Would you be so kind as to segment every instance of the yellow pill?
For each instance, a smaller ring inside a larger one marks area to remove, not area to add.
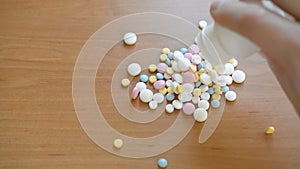
[[[167,92],[170,93],[174,93],[174,91],[173,87],[170,86],[167,88]]]
[[[217,94],[221,95],[223,92],[222,93],[221,89],[215,89],[215,94]]]
[[[155,75],[151,75],[149,78],[149,82],[152,83],[156,82],[157,81],[157,77]]]
[[[123,140],[119,139],[115,139],[113,143],[114,147],[119,149],[122,148],[123,144]]]
[[[216,100],[220,100],[221,99],[221,95],[215,93],[215,94],[212,95],[212,99]]]
[[[150,64],[148,68],[149,72],[153,72],[152,73],[156,71],[157,70],[157,66],[155,64],[151,64],[151,66]]]
[[[198,71],[198,75],[200,75],[206,71],[204,70],[206,69],[202,68]]]
[[[217,85],[213,85],[213,87],[216,91],[217,90],[219,89],[220,91],[221,87],[222,86]]]
[[[234,62],[234,58],[231,59],[227,62],[233,64]]]
[[[273,134],[275,132],[275,128],[272,126],[270,126],[265,129],[265,134]]]
[[[163,48],[162,51],[163,54],[167,54],[170,53],[170,49],[168,48]]]
[[[161,88],[163,89],[159,89],[159,92],[164,95],[166,95],[167,91],[167,89],[165,88]]]
[[[190,65],[189,70],[194,73],[195,72],[197,71],[197,67],[194,65]]]
[[[197,88],[196,87],[193,91],[193,96],[198,97],[200,96],[202,92],[201,89]]]
[[[178,85],[176,88],[176,90],[179,94],[183,93],[183,86],[182,85]]]
[[[195,81],[193,82],[197,82],[200,81],[200,77],[196,72],[195,77]]]
[[[170,75],[174,74],[174,69],[170,67],[168,68],[167,68],[166,72],[169,76]]]
[[[160,57],[160,61],[163,62],[169,57],[165,54],[161,54]]]
[[[122,86],[124,87],[128,87],[130,84],[130,80],[126,78],[127,79],[123,79],[121,82]]]
[[[211,87],[213,86],[213,83],[209,83],[208,86]]]

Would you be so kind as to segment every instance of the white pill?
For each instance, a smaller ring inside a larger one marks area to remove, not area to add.
[[[155,93],[153,96],[153,100],[154,100],[158,103],[162,103],[164,100],[165,99],[163,94],[161,93]]]
[[[210,98],[210,94],[206,92],[203,92],[200,97],[201,97],[202,100],[207,100],[207,102]]]
[[[136,83],[136,86],[139,91],[141,91],[147,88],[147,85],[143,82],[140,82]]]
[[[192,93],[194,89],[195,85],[194,87],[194,84],[189,83],[185,83],[184,85],[183,83],[183,91],[187,93]]]
[[[216,84],[220,86],[225,86],[226,84],[226,82],[225,75],[222,75],[217,77],[217,81]]]
[[[171,86],[173,83],[173,81],[171,80],[167,80],[166,83],[165,83],[167,87]]]
[[[158,105],[158,103],[154,100],[153,100],[149,102],[149,108],[152,109],[157,109]]]
[[[175,81],[179,83],[182,83],[183,82],[183,78],[181,74],[177,73],[175,73],[174,76],[173,76]]]
[[[182,93],[178,95],[178,99],[182,102],[187,102],[191,101],[193,96],[192,97],[192,93],[182,92],[184,93]]]
[[[206,100],[200,100],[198,103],[198,108],[202,108],[206,110],[208,110],[208,109],[210,105],[210,103]]]
[[[153,98],[153,92],[152,91],[148,89],[145,89],[141,91],[139,97],[142,102],[146,103],[150,102]]]
[[[243,83],[245,80],[246,76],[244,72],[240,70],[237,70],[233,72],[232,77],[233,81],[237,83]]]
[[[191,64],[190,60],[189,60],[186,58],[182,58],[177,61],[179,71],[180,70],[181,71],[185,71],[189,70]]]
[[[134,45],[136,43],[137,39],[137,35],[135,33],[129,32],[130,33],[126,33],[123,37],[123,42],[124,40],[125,44],[130,45]]]
[[[166,107],[166,112],[169,113],[173,113],[174,112],[174,108],[173,104],[167,104]]]
[[[132,63],[128,66],[128,70],[127,68],[129,75],[134,76],[136,76],[140,74],[141,70],[141,66],[137,63]]]
[[[206,85],[202,85],[198,88],[200,88],[202,92],[205,92],[210,88]]]
[[[179,61],[177,60],[184,58],[184,56],[182,52],[178,51],[174,51],[173,56],[175,61]]]
[[[212,65],[210,63],[206,61],[205,64],[205,69],[207,72],[211,72],[213,69],[212,70]]]
[[[208,113],[207,112],[205,109],[201,108],[198,108],[194,111],[193,115],[195,120],[199,122],[204,122],[207,118]]]
[[[234,72],[234,68],[233,64],[229,63],[226,63],[225,66],[225,73],[226,75],[230,75]]]
[[[195,64],[200,64],[201,62],[201,57],[198,55],[193,55],[192,58],[192,63]]]
[[[227,75],[225,77],[225,81],[227,85],[231,85],[233,81],[232,77]]]
[[[201,83],[202,83],[206,85],[208,85],[212,82],[210,76],[207,74],[206,73],[202,73],[200,76],[200,79]]]
[[[195,96],[193,97],[192,98],[192,102],[195,104],[199,104],[200,101],[200,97]]]
[[[181,101],[177,100],[173,100],[172,103],[174,107],[174,108],[179,110],[182,109],[183,105],[183,103]]]
[[[236,93],[233,91],[229,91],[225,93],[225,96],[226,100],[231,101],[235,101],[237,97]]]
[[[179,70],[177,61],[175,61],[172,63],[172,67],[175,72],[180,72],[180,68]]]
[[[206,27],[207,26],[207,22],[204,20],[200,20],[199,23],[199,27],[202,29]]]

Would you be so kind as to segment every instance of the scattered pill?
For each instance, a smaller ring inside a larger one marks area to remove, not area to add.
[[[150,64],[148,68],[149,72],[153,73],[154,72],[158,69],[157,68],[155,64]]]
[[[200,76],[200,80],[203,84],[208,85],[212,82],[210,76],[208,74],[204,73],[203,72]]]
[[[159,92],[164,95],[168,94],[167,93],[167,89],[165,88],[161,88],[163,89],[159,89]]]
[[[232,64],[228,63],[226,63],[225,66],[225,74],[227,75],[231,75],[234,71],[234,66]]]
[[[132,91],[131,97],[132,99],[136,99],[137,98],[140,91],[137,87],[134,87]]]
[[[178,99],[182,102],[187,102],[191,101],[193,96],[192,97],[192,93],[182,92],[184,93],[182,93],[178,95]]]
[[[244,72],[240,70],[237,70],[232,73],[232,78],[235,83],[243,83],[245,80],[246,76]]]
[[[192,102],[197,105],[200,101],[200,97],[195,96],[193,97],[192,98]]]
[[[205,109],[201,108],[198,108],[194,111],[193,115],[195,120],[199,122],[204,122],[207,118],[208,113],[207,112]]]
[[[136,83],[136,86],[139,91],[141,91],[147,88],[147,85],[143,82],[140,82]]]
[[[231,101],[235,101],[237,96],[236,97],[236,93],[233,91],[229,91],[225,93],[225,96],[226,100]]]
[[[199,23],[199,27],[202,29],[206,27],[207,26],[207,22],[204,20],[200,20]]]
[[[187,115],[192,115],[195,109],[195,108],[194,104],[190,103],[184,103],[183,106],[183,112]]]
[[[145,83],[148,82],[149,78],[147,75],[143,74],[141,75],[140,76],[140,81]]]
[[[189,71],[188,71],[184,73],[183,76],[183,83],[194,83],[195,79],[195,77],[194,73],[193,73]]]
[[[128,87],[130,84],[130,80],[126,78],[127,79],[122,79],[121,83],[123,87]]]
[[[130,45],[134,45],[136,43],[137,39],[137,35],[135,33],[129,32],[130,33],[126,33],[123,37],[123,42],[124,40],[125,44]]]
[[[265,134],[273,134],[275,132],[275,128],[272,126],[270,126],[265,129]]]
[[[149,77],[149,82],[153,84],[153,83],[157,81],[157,80],[156,76],[152,75]]]
[[[121,139],[115,139],[113,143],[114,147],[119,149],[122,148],[123,144],[123,140]]]
[[[196,87],[193,91],[193,96],[199,97],[200,96],[202,92],[201,89],[197,88]]]
[[[158,161],[158,166],[161,168],[166,168],[168,164],[168,161],[164,158],[160,158]]]
[[[210,95],[206,92],[203,92],[200,97],[202,100],[209,100],[210,99]]]
[[[181,101],[177,100],[173,100],[172,103],[174,107],[174,108],[179,110],[182,109],[183,103]]]
[[[174,53],[170,52],[168,53],[168,57],[171,61],[173,59]]]
[[[225,93],[229,91],[229,87],[227,86],[223,86],[221,90],[222,90],[223,93]]]
[[[208,101],[206,100],[200,100],[198,103],[198,108],[202,108],[206,110],[208,110],[210,105]]]
[[[161,54],[160,56],[160,60],[161,62],[165,62],[168,57],[166,54]]]
[[[154,88],[157,89],[161,89],[165,87],[165,80],[160,80],[156,81],[153,85]]]
[[[168,48],[163,48],[162,51],[163,54],[169,54],[170,53],[170,49]]]
[[[166,112],[169,113],[173,113],[174,112],[174,108],[173,104],[167,104],[166,107]]]
[[[157,109],[158,105],[157,101],[153,100],[149,102],[149,108],[155,110],[153,109]]]
[[[220,100],[221,99],[221,95],[216,93],[212,95],[211,98],[215,100]]]
[[[140,74],[141,70],[141,66],[137,63],[131,63],[128,67],[127,71],[128,70],[129,75],[134,76],[138,76],[136,75]]]
[[[198,46],[199,45],[192,44],[188,49],[189,53],[194,54],[198,54],[200,50]]]
[[[164,95],[161,93],[155,93],[153,96],[153,100],[154,100],[158,103],[162,103],[164,100]]]
[[[164,63],[159,63],[157,66],[157,71],[160,73],[165,73],[168,67],[168,65]]]
[[[214,98],[211,102],[211,106],[214,108],[219,108],[220,106],[220,101],[218,100],[214,100]]]
[[[150,102],[153,98],[153,92],[152,91],[148,89],[143,89],[145,90],[140,91],[140,95],[138,96],[140,96],[140,100],[145,103],[146,103]]]
[[[173,101],[175,99],[175,95],[172,93],[168,93],[166,96],[167,101]]]
[[[161,80],[164,79],[164,75],[161,73],[157,73],[156,75],[157,79]]]
[[[186,48],[181,48],[180,51],[183,55],[184,54],[188,52],[188,49]]]

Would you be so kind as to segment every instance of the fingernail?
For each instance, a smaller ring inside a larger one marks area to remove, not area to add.
[[[215,12],[217,10],[221,3],[221,1],[216,1],[212,2],[210,9],[210,12]]]

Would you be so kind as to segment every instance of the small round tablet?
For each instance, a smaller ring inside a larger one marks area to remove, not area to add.
[[[235,101],[237,96],[235,92],[233,91],[229,91],[225,93],[225,96],[226,100],[231,101]]]
[[[214,108],[219,108],[220,106],[220,101],[218,100],[213,99],[211,102],[211,106]]]
[[[140,74],[141,70],[141,66],[137,63],[131,63],[128,67],[127,69],[129,74],[129,75],[134,76],[138,76],[136,75]]]
[[[123,37],[123,42],[124,40],[125,44],[130,45],[134,45],[136,43],[137,39],[137,35],[135,33],[129,32],[130,33],[126,33]]]
[[[168,164],[168,161],[164,158],[160,158],[158,161],[158,166],[161,168],[166,168]]]
[[[119,149],[122,148],[123,144],[123,140],[121,139],[115,139],[113,143],[114,147]]]
[[[141,91],[147,88],[147,85],[143,82],[140,82],[136,83],[136,84],[135,88],[136,86],[138,90]]]
[[[206,92],[203,92],[200,97],[202,100],[209,100],[210,99],[210,95]]]
[[[195,120],[199,122],[204,122],[207,118],[208,113],[207,112],[205,109],[202,108],[198,108],[195,110],[193,115]]]
[[[155,93],[153,96],[153,100],[154,100],[158,103],[162,103],[164,100],[164,95],[161,93]]]
[[[174,108],[173,104],[167,104],[166,107],[166,112],[169,113],[173,113],[174,112]]]
[[[126,78],[124,79],[122,79],[121,83],[123,87],[128,87],[130,84],[130,80]]]
[[[210,105],[208,101],[206,100],[200,100],[198,103],[198,108],[202,108],[206,110],[208,110]]]
[[[152,109],[157,109],[158,105],[157,101],[153,100],[149,102],[149,108]]]
[[[265,134],[273,134],[275,132],[275,128],[272,126],[270,126],[265,129]]]
[[[153,98],[153,92],[152,91],[148,89],[145,89],[141,91],[139,97],[142,102],[146,103],[150,102]]]
[[[174,107],[174,108],[179,110],[182,109],[183,105],[183,103],[181,101],[177,100],[173,100],[172,103]]]
[[[187,115],[192,115],[195,109],[195,108],[194,104],[190,103],[184,103],[183,106],[183,112]]]
[[[232,78],[234,82],[239,83],[243,83],[245,80],[246,76],[244,72],[240,70],[237,70],[232,73]]]

